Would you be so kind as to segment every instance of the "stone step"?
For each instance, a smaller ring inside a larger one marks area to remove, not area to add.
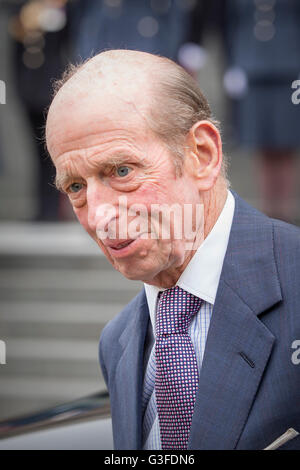
[[[40,324],[44,323],[48,326],[52,324],[58,327],[71,324],[75,328],[78,324],[81,328],[84,325],[100,325],[109,321],[124,308],[124,303],[118,303],[112,301],[107,303],[101,302],[87,302],[83,305],[77,302],[69,301],[63,302],[46,302],[22,301],[0,302],[0,321],[1,325],[5,324],[9,324],[15,329],[20,322],[26,322]]]
[[[3,301],[22,301],[27,302],[32,301],[57,302],[64,301],[101,303],[116,302],[124,305],[130,301],[139,291],[142,287],[142,283],[137,281],[130,281],[121,276],[119,272],[113,271],[87,270],[47,269],[37,269],[33,268],[17,269],[0,269],[0,299]]]
[[[73,302],[77,302],[83,306],[84,306],[86,302],[100,303],[98,304],[110,302],[113,300],[117,303],[121,303],[125,306],[136,294],[136,290],[131,292],[118,290],[118,286],[116,283],[115,287],[109,290],[98,291],[94,290],[80,289],[75,290],[73,289],[65,289],[63,288],[59,290],[41,289],[37,290],[33,288],[31,289],[18,289],[20,290],[5,288],[0,288],[0,298],[4,301],[22,301],[27,302],[31,301],[46,302],[63,302],[72,299]]]
[[[86,341],[98,339],[105,323],[94,323],[85,324],[83,323],[75,325],[71,323],[72,322],[58,325],[54,323],[34,323],[24,320],[20,322],[12,324],[11,322],[7,323],[2,321],[0,316],[0,337],[9,341],[12,336],[15,338],[29,338],[33,337],[40,338],[44,340],[58,339],[75,340],[82,340]]]
[[[77,222],[54,223],[0,222],[0,254],[13,255],[26,255],[45,256],[45,255],[78,257],[87,256],[101,255],[101,250],[97,245]]]
[[[37,376],[22,376],[18,377],[6,377],[1,379],[0,390],[0,405],[2,409],[2,398],[34,399],[44,399],[52,402],[57,401],[61,403],[87,395],[99,392],[104,389],[104,383],[98,375],[93,379],[70,378],[70,377],[65,378],[54,376],[41,378]]]
[[[24,290],[28,289],[47,290],[85,290],[90,291],[113,290],[117,285],[118,291],[131,291],[140,289],[143,286],[141,282],[128,280],[116,271],[85,270],[47,269],[26,268],[24,269],[0,269],[0,289],[7,289]]]
[[[38,360],[42,361],[48,359],[59,361],[64,360],[76,362],[77,361],[90,361],[97,360],[98,356],[98,340],[91,341],[62,339],[50,338],[38,338],[34,337],[30,338],[19,338],[11,337],[9,338],[3,338],[6,342],[6,359],[8,365],[10,359],[16,359],[20,358],[30,360]],[[7,366],[1,366],[1,370],[5,368]]]
[[[37,254],[29,252],[16,254],[12,253],[2,253],[0,249],[0,264],[1,268],[13,268],[20,269],[24,268],[53,269],[61,270],[59,269],[80,270],[80,271],[85,270],[114,271],[114,269],[107,259],[103,256],[101,251],[98,252],[91,255],[87,255],[79,256],[75,254],[73,256],[62,254]]]
[[[42,381],[44,377],[55,377],[64,378],[68,377],[72,378],[76,378],[89,381],[90,378],[98,378],[102,380],[102,375],[99,364],[97,355],[96,354],[90,359],[85,358],[73,360],[62,358],[58,360],[55,358],[50,358],[14,357],[8,357],[6,366],[1,365],[0,375],[1,381],[8,377],[14,376],[19,377],[33,376],[40,377]]]

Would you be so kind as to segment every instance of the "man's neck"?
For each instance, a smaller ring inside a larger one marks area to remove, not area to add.
[[[216,183],[216,184],[212,191],[207,194],[203,194],[204,214],[204,240],[211,231],[219,217],[224,207],[227,197],[228,191],[227,187],[223,184]]]

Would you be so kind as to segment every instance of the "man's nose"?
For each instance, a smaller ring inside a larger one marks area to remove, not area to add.
[[[106,186],[99,181],[94,181],[87,184],[87,197],[88,219],[88,225],[90,230],[95,233],[96,232],[106,231],[108,226],[111,222],[116,216],[117,197],[114,190]]]

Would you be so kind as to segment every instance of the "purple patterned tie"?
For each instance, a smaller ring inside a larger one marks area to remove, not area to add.
[[[162,449],[187,449],[188,441],[198,384],[198,371],[195,353],[187,330],[193,316],[199,310],[202,300],[176,286],[170,289],[163,291],[159,299],[156,320],[156,344],[155,348],[156,362],[156,372],[155,389],[161,437]]]

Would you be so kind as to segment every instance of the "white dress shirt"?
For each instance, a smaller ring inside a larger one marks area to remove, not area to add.
[[[235,203],[233,195],[228,191],[227,199],[221,213],[212,229],[194,255],[176,283],[180,287],[203,300],[200,308],[190,324],[189,332],[195,352],[199,373],[201,368],[207,335],[224,259],[226,252],[233,218]],[[155,324],[158,293],[166,289],[144,284],[149,310],[151,322],[146,343],[142,405],[143,409],[143,449],[161,449],[161,443],[155,393],[155,374],[156,370],[155,353]]]

